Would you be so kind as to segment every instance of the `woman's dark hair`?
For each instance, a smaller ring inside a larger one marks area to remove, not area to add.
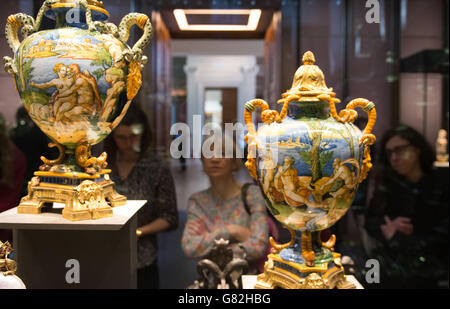
[[[16,113],[16,123],[19,124],[22,122],[20,121],[24,121],[28,123],[32,123],[32,121],[29,115],[24,106],[20,106],[22,107],[19,107]]]
[[[434,153],[432,148],[423,135],[418,132],[414,129],[408,126],[404,125],[400,125],[387,131],[383,136],[381,143],[380,163],[386,166],[390,166],[389,159],[386,154],[386,144],[392,137],[397,136],[408,141],[412,146],[417,148],[420,150],[419,157],[420,162],[423,173],[431,169],[434,159]]]
[[[405,125],[401,125],[390,129],[382,136],[380,143],[380,150],[377,156],[377,161],[374,165],[374,169],[371,173],[371,177],[374,182],[374,191],[370,200],[368,212],[367,216],[377,215],[379,216],[385,213],[387,205],[386,202],[387,196],[386,196],[389,185],[393,179],[400,180],[403,178],[395,172],[390,163],[386,153],[386,143],[392,138],[396,136],[408,141],[413,146],[419,149],[419,160],[423,173],[427,173],[431,170],[434,159],[433,149],[422,135],[414,129]]]
[[[143,126],[140,148],[140,154],[139,159],[141,159],[145,154],[147,152],[151,142],[151,132],[146,114],[143,111],[136,103],[132,103],[129,108],[126,114],[118,126],[124,125],[129,126],[138,124]],[[110,166],[114,166],[116,160],[117,154],[117,146],[114,139],[114,130],[104,142],[104,149],[107,153],[108,157],[108,162]]]

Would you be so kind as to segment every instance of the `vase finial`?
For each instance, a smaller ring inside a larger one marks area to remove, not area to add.
[[[314,54],[310,51],[306,51],[308,52],[305,52],[302,58],[302,61],[304,65],[314,65],[315,63],[315,58]]]

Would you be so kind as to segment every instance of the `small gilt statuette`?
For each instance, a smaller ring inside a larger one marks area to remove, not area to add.
[[[15,261],[8,258],[8,255],[12,252],[12,248],[9,242],[7,241],[4,243],[0,241],[0,272],[5,276],[10,275],[14,275],[17,268],[16,263]]]
[[[435,146],[436,148],[436,161],[434,162],[434,166],[439,167],[449,167],[449,155],[447,149],[448,142],[447,135],[447,131],[443,129],[439,130],[439,131]]]
[[[15,261],[9,258],[8,259],[9,254],[13,251],[11,245],[7,240],[4,244],[1,240],[0,242],[0,289],[26,289],[25,285],[20,278],[15,275],[15,273],[17,270],[17,265]]]
[[[449,156],[447,149],[448,140],[447,139],[447,134],[446,130],[442,129],[440,130],[439,131],[438,136],[436,142],[436,161],[439,162],[448,162]]]

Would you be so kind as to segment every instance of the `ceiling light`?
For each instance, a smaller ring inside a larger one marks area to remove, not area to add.
[[[179,29],[183,31],[253,31],[257,28],[261,14],[261,10],[259,9],[246,10],[222,9],[189,9],[185,10],[181,9],[175,9],[173,12],[178,25]],[[238,25],[208,24],[189,24],[186,16],[191,14],[194,15],[248,15],[248,21],[247,25]]]

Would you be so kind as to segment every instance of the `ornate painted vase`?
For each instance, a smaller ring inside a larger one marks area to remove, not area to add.
[[[338,114],[334,104],[339,102],[331,88],[327,88],[322,70],[316,65],[313,53],[308,51],[303,55],[302,64],[296,71],[291,89],[284,93],[278,102],[283,104],[281,112],[270,110],[268,104],[263,100],[257,98],[246,103],[244,115],[248,131],[246,138],[249,148],[246,165],[252,175],[257,181],[265,198],[268,210],[291,232],[291,241],[286,244],[278,244],[271,237],[272,253],[268,257],[264,273],[258,276],[256,288],[337,288],[352,287],[345,278],[339,254],[332,251],[335,241],[334,235],[326,242],[321,242],[320,231],[332,226],[345,214],[350,207],[355,196],[359,183],[365,179],[372,165],[368,147],[375,142],[375,136],[371,132],[376,120],[376,111],[372,102],[363,98],[354,99]],[[368,113],[367,127],[361,132],[353,123],[357,117],[356,106]],[[261,118],[264,123],[256,132],[252,119],[252,113],[257,108],[261,108]]]
[[[142,54],[151,37],[152,27],[147,15],[132,12],[125,16],[118,27],[106,21],[109,15],[101,1],[77,0],[48,0],[43,3],[36,18],[20,13],[9,16],[6,25],[6,38],[15,58],[4,57],[5,70],[12,74],[22,102],[31,118],[53,142],[48,147],[58,147],[60,157],[53,159],[42,157],[43,164],[29,183],[28,195],[23,198],[18,208],[20,213],[40,213],[43,205],[48,202],[61,202],[66,204],[62,216],[72,220],[98,218],[112,215],[111,206],[124,205],[127,198],[116,193],[112,181],[109,180],[105,152],[98,157],[91,157],[91,147],[106,138],[122,119],[141,85],[141,68],[148,58]],[[133,47],[126,45],[133,24],[143,30],[143,34]],[[56,21],[55,29],[39,31],[44,14]],[[19,42],[19,29],[24,40]]]

